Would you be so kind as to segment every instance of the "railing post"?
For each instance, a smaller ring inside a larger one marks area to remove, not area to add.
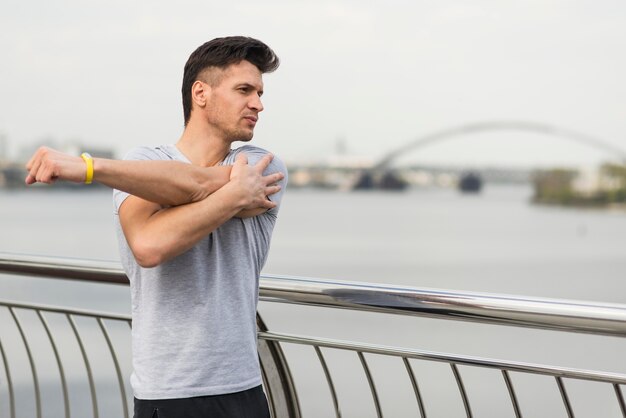
[[[264,384],[272,417],[277,418],[301,418],[300,408],[296,390],[286,359],[278,342],[258,339],[258,350]],[[264,332],[268,330],[260,315],[257,312],[257,327],[259,331]]]

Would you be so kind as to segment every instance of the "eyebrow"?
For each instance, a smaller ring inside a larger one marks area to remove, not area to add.
[[[250,88],[257,90],[258,90],[259,95],[262,95],[264,91],[263,91],[262,87],[261,89],[256,89],[258,88],[254,85],[247,82],[244,82],[236,84],[235,88],[239,88],[243,87]]]

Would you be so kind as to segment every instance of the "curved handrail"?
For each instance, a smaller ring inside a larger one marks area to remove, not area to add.
[[[86,281],[129,285],[129,280],[123,271],[119,262],[81,259],[75,258],[70,258],[7,253],[0,253],[0,272],[17,274]]]
[[[264,275],[261,282],[261,295],[264,299],[292,303],[366,311],[469,321],[485,323],[617,336],[626,336],[626,305],[596,302],[552,299],[471,292],[465,292],[376,284]]]
[[[261,296],[265,301],[366,311],[470,321],[619,336],[626,336],[626,305],[611,304],[451,291],[376,284],[264,275],[261,281]],[[626,384],[626,375],[613,373],[427,351],[418,349],[375,345],[350,341],[331,340],[323,337],[303,336],[270,332],[257,315],[259,354],[263,381],[273,416],[296,418],[302,417],[295,383],[281,347],[285,344],[298,344],[312,347],[317,354],[326,377],[337,417],[341,417],[340,404],[327,363],[321,351],[349,350],[357,354],[368,382],[377,416],[382,417],[384,412],[378,396],[376,374],[371,371],[365,358],[384,356],[402,360],[410,379],[421,416],[426,418],[426,409],[409,360],[446,362],[451,368],[467,417],[472,417],[471,392],[466,391],[461,367],[477,367],[501,371],[515,417],[521,417],[521,410],[510,373],[527,373],[552,377],[558,387],[563,407],[570,417],[575,413],[565,382],[575,379],[612,385],[620,409],[625,417],[626,405],[621,387]],[[62,313],[68,319],[77,340],[88,376],[94,418],[99,412],[90,364],[93,360],[83,344],[84,335],[78,330],[74,317],[95,317],[108,345],[116,370],[123,408],[129,414],[125,388],[113,344],[103,320],[119,320],[130,324],[131,316],[82,309],[0,300],[0,306],[8,309],[22,338],[30,363],[34,388],[37,394],[39,379],[30,349],[30,337],[25,334],[15,310],[32,310],[40,317],[54,351],[56,338],[43,313]],[[123,284],[129,283],[118,263],[0,253],[0,273]],[[14,414],[13,395],[7,358],[1,343],[0,349],[7,378],[11,413]],[[67,417],[69,410],[67,386],[62,383]],[[62,381],[65,366],[57,353],[57,363]]]
[[[476,322],[615,336],[626,336],[626,305],[592,302],[525,297],[471,292],[463,292],[388,285],[289,277],[273,275],[262,275],[259,293],[262,299],[287,303],[350,309],[355,310],[471,321]],[[114,262],[90,261],[67,258],[32,256],[0,253],[0,272],[71,279],[123,284],[129,282],[119,264]]]

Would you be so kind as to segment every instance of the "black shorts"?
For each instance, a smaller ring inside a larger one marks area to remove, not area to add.
[[[134,399],[134,418],[269,418],[270,415],[266,398],[261,385],[245,391],[229,394],[176,399],[148,400]]]

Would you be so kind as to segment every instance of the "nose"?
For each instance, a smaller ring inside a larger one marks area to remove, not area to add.
[[[263,103],[262,105],[261,97],[258,95],[254,94],[249,102],[248,106],[252,109],[258,111],[256,112],[261,112],[264,108]]]

